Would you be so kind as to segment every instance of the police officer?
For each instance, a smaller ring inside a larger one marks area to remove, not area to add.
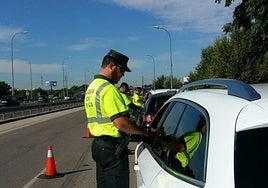
[[[119,88],[119,89],[124,100],[126,105],[127,105],[128,110],[129,114],[129,119],[134,122],[138,121],[137,120],[137,118],[140,108],[140,106],[136,106],[132,101],[132,99],[129,93],[129,87],[127,83],[126,82],[122,82]]]
[[[137,87],[135,90],[135,91],[133,95],[133,103],[137,106],[142,107],[143,101],[141,98],[141,94],[142,88],[141,87]]]
[[[128,109],[135,108],[136,108],[136,104],[135,106],[134,103],[133,104],[132,99],[128,92],[129,92],[129,86],[126,82],[122,82],[120,85],[119,89],[124,100],[126,105],[127,105]]]
[[[131,72],[127,65],[129,58],[126,56],[114,50],[110,50],[107,55],[104,56],[99,74],[95,75],[93,80],[88,87],[84,101],[85,109],[88,121],[88,127],[94,138],[92,145],[92,156],[96,163],[96,167],[97,187],[100,188],[125,188],[129,187],[129,166],[128,151],[127,147],[123,148],[123,152],[119,156],[115,154],[115,150],[117,150],[124,134],[136,134],[146,136],[151,136],[146,131],[128,119],[128,114],[127,107],[118,88],[114,86],[121,78],[125,72]]]

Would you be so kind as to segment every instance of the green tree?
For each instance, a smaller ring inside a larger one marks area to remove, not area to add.
[[[200,79],[218,77],[225,77],[237,79],[250,83],[267,82],[268,80],[268,63],[267,59],[268,41],[268,0],[243,0],[235,9],[233,17],[234,18],[232,23],[228,23],[223,26],[223,30],[225,35],[215,40],[214,44],[202,50],[201,62],[196,68],[194,72],[189,72],[189,80],[192,81]],[[231,0],[225,0],[225,6],[230,6],[233,1]],[[222,0],[215,0],[219,4]]]
[[[38,88],[34,90],[34,98],[36,98],[41,95],[49,96],[47,95],[51,92],[49,90],[45,90],[41,88]]]
[[[155,85],[156,89],[164,89],[164,83],[165,79],[166,79],[164,75],[160,75],[162,76],[156,78]]]
[[[232,78],[242,80],[246,82],[251,83],[267,82],[268,69],[267,54],[263,60],[259,59],[254,60],[247,58],[251,52],[250,47],[248,41],[250,36],[247,32],[243,32],[239,30],[237,30],[231,34],[230,37],[224,36],[215,40],[214,44],[202,50],[201,56],[201,60],[194,72],[189,73],[189,80],[191,81],[208,78],[213,78],[217,77],[226,78]]]
[[[84,85],[80,85],[82,86],[72,86],[68,91],[70,92],[68,92],[70,96],[73,96],[79,93],[84,92],[85,92],[85,90],[86,86]]]
[[[156,89],[169,89],[171,84],[170,85],[171,78],[170,80],[170,76],[166,76],[162,75],[159,77],[157,77],[155,84]],[[178,78],[174,77],[173,78],[173,88],[176,88],[174,89],[181,87],[182,83]]]
[[[189,76],[189,80],[190,82],[207,78],[210,78],[217,77],[214,71],[215,70],[218,68],[213,66],[218,66],[216,65],[218,64],[214,63],[213,58],[214,50],[215,50],[213,46],[210,46],[205,49],[202,49],[201,56],[201,60],[200,62],[195,69],[195,71],[194,72],[190,72]]]
[[[181,87],[182,85],[182,83],[178,78],[174,77],[173,78],[173,89],[177,89]],[[166,78],[165,76],[164,87],[164,88],[169,89],[171,85],[171,79],[170,78],[172,77],[168,76]]]
[[[228,23],[223,26],[223,31],[231,35],[235,32],[235,35],[240,32],[241,33],[243,32],[247,38],[247,55],[243,57],[241,63],[247,62],[247,66],[254,67],[254,65],[249,65],[250,63],[259,62],[261,63],[265,61],[265,56],[267,56],[268,46],[268,0],[243,0],[235,9],[233,16],[233,23]],[[225,0],[225,6],[230,6],[233,0]],[[223,0],[215,0],[215,2],[219,3]]]
[[[250,41],[252,37],[251,33],[250,33],[246,31],[236,30],[230,34],[230,47],[232,50],[233,67],[233,71],[232,74],[234,78],[242,80],[249,83],[253,83],[266,82],[268,81],[267,77],[268,71],[267,53],[265,54],[261,54],[258,52],[254,52],[252,49],[252,44],[248,41]]]
[[[10,85],[9,85],[5,82],[4,81],[0,81],[0,96],[5,95],[10,95],[10,91],[11,89]]]

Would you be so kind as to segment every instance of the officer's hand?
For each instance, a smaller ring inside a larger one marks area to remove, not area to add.
[[[146,128],[147,133],[146,136],[147,137],[151,137],[155,134],[156,130],[157,129],[151,128]]]
[[[150,128],[150,132],[155,133],[156,133],[156,128]]]

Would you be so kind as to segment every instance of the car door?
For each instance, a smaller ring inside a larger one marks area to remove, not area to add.
[[[150,187],[153,181],[153,180],[161,170],[162,168],[163,161],[160,156],[162,155],[156,151],[152,151],[152,149],[151,145],[153,141],[153,139],[148,142],[143,143],[145,144],[138,145],[138,148],[136,148],[136,155],[137,161],[135,167],[136,172],[137,176],[137,186],[140,187]],[[152,121],[157,123],[153,124],[152,125],[156,127],[160,126],[160,122],[163,122],[168,114],[169,110],[168,110],[173,104],[171,103],[164,106],[163,107],[159,112],[159,116],[156,117],[156,121]],[[172,135],[172,130],[167,130],[168,133],[169,131]]]
[[[197,124],[199,123],[201,118],[206,121],[206,127],[208,124],[208,116],[205,110],[195,104],[188,101],[177,100],[171,102],[163,107],[157,115],[152,125],[153,126],[157,127],[157,132],[153,142],[145,149],[144,153],[147,153],[142,157],[148,159],[147,164],[143,163],[146,169],[141,169],[141,173],[146,187],[166,187],[164,186],[173,187],[195,187],[204,186],[205,180],[205,172],[207,144],[207,128],[201,138],[197,139],[198,147],[194,148],[194,154],[190,152],[192,156],[188,161],[187,165],[183,167],[181,166],[181,162],[175,158],[175,154],[180,152],[174,150],[174,143],[181,139],[182,136],[190,135],[192,141],[192,133],[196,131]],[[152,171],[157,165],[157,172]],[[192,144],[188,144],[189,149]],[[139,163],[139,167],[144,166]],[[181,151],[182,154],[187,151]]]

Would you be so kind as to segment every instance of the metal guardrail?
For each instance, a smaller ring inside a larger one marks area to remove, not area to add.
[[[35,104],[23,106],[13,107],[1,107],[0,110],[0,124],[8,122],[17,120],[31,117],[48,113],[52,113],[58,111],[74,108],[83,106],[84,105],[83,100],[75,100],[71,101],[67,101],[54,103],[49,103]]]

